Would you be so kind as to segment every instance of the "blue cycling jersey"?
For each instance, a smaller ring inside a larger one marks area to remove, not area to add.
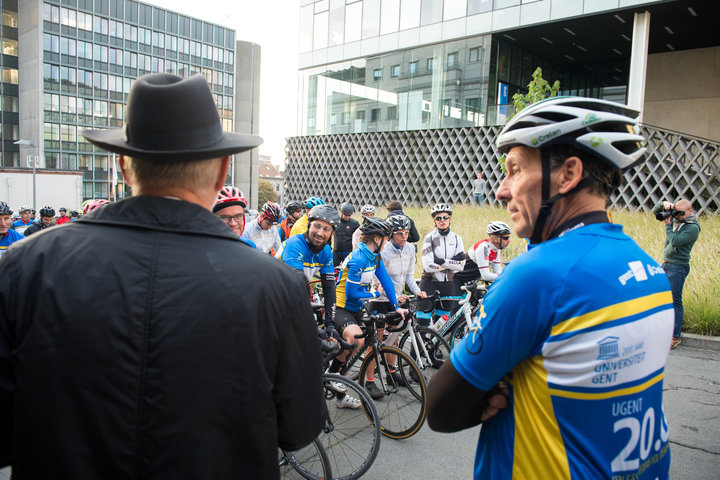
[[[476,453],[475,478],[523,479],[527,478],[580,479],[667,479],[670,459],[667,424],[662,407],[662,381],[674,320],[669,282],[661,267],[616,225],[604,223],[585,226],[543,243],[513,260],[490,288],[484,299],[479,321],[451,352],[452,365],[468,382],[482,390],[489,390],[505,377],[510,387],[510,406],[483,424]]]
[[[0,237],[0,257],[2,256],[10,245],[15,242],[25,238],[25,236],[19,233],[12,229],[9,229],[6,235]]]
[[[303,271],[307,280],[310,281],[316,272],[334,274],[334,266],[332,252],[329,245],[325,245],[320,252],[313,251],[307,243],[305,235],[295,235],[286,240],[281,256],[282,260],[293,268]]]
[[[369,250],[365,244],[361,243],[346,259],[341,266],[341,270],[338,276],[336,291],[336,306],[355,313],[361,309],[365,300],[379,297],[379,292],[370,292],[372,277],[377,277],[394,309],[398,307],[393,283],[384,266],[381,257]]]

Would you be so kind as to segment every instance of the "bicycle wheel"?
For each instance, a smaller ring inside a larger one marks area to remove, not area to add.
[[[467,333],[468,329],[467,322],[463,321],[458,323],[458,324],[453,330],[450,337],[450,344],[453,349],[455,344],[460,342],[464,337]]]
[[[432,377],[443,364],[450,359],[450,354],[451,348],[445,339],[436,331],[430,327],[414,326],[419,352],[415,351],[413,344],[410,338],[410,331],[405,332],[401,338],[398,346],[413,358],[422,372],[426,383],[428,385]]]
[[[383,434],[389,438],[400,439],[408,438],[418,432],[425,420],[427,401],[426,383],[422,374],[417,365],[406,352],[396,347],[380,346],[381,366],[375,366],[376,385],[380,388],[380,381],[377,377],[381,376],[385,392],[384,398],[375,402],[378,411]],[[358,383],[364,388],[367,370],[374,355],[367,355],[361,366]],[[395,370],[399,375],[398,382],[390,375],[388,355],[394,355],[396,365]]]
[[[329,416],[318,438],[327,452],[335,479],[346,480],[357,479],[368,470],[376,458],[380,448],[381,430],[379,417],[375,406],[368,393],[355,382],[342,375],[325,373],[322,377]],[[359,408],[347,408],[346,397],[354,398],[360,404]]]
[[[323,480],[333,478],[329,459],[323,446],[319,439],[316,438],[311,444],[297,451],[281,451],[280,463],[281,471],[281,478],[286,479],[297,478],[298,473],[302,478],[312,480]],[[289,466],[293,469],[283,467]]]

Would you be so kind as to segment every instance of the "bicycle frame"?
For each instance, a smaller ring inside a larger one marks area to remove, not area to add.
[[[462,286],[461,289],[467,293],[464,298],[458,301],[460,308],[452,314],[451,318],[440,328],[439,333],[443,336],[448,336],[463,319],[466,323],[469,330],[473,325],[472,315],[473,313],[473,306],[470,300],[473,293],[472,289],[467,286]],[[476,290],[481,291],[486,290],[485,286],[477,282]],[[480,298],[478,305],[483,301]]]

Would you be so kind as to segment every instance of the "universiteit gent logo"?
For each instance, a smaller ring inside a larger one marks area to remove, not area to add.
[[[600,360],[607,360],[612,358],[619,357],[619,351],[618,344],[619,338],[612,336],[608,336],[598,342],[599,351],[597,359]]]

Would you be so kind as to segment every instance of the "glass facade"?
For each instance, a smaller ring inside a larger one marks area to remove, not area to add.
[[[93,128],[117,128],[123,125],[125,101],[135,77],[152,72],[166,72],[185,77],[198,73],[203,75],[211,86],[226,131],[233,131],[235,32],[220,26],[131,0],[62,0],[42,2],[42,42],[43,154],[45,158],[44,168],[83,170],[83,198],[109,198],[113,176],[113,156],[88,144],[81,135],[82,130]],[[119,177],[118,198],[125,194]]]
[[[624,102],[626,93],[626,79],[616,77],[617,83],[600,82],[591,65],[558,65],[509,43],[503,39],[504,33],[461,35],[492,12],[500,18],[512,8],[533,8],[534,0],[320,0],[304,3],[300,9],[300,60],[309,67],[300,70],[299,103],[299,135],[314,135],[495,125],[502,125],[513,112],[512,95],[525,90],[536,68],[541,66],[545,80],[560,81],[562,95],[583,95]],[[552,0],[555,8],[567,4],[566,0]],[[453,41],[453,36],[464,37]]]
[[[19,146],[12,143],[19,139],[19,121],[18,74],[18,7],[17,0],[2,0],[2,21],[0,27],[0,34],[2,46],[2,51],[0,55],[0,62],[2,73],[0,92],[0,124],[2,128],[0,132],[0,165],[16,167],[20,166]]]
[[[301,88],[302,117],[301,133],[305,135],[351,133],[370,131],[406,130],[485,125],[489,82],[489,48],[491,44],[489,35],[476,38],[416,48],[373,57],[354,60],[302,71]]]

